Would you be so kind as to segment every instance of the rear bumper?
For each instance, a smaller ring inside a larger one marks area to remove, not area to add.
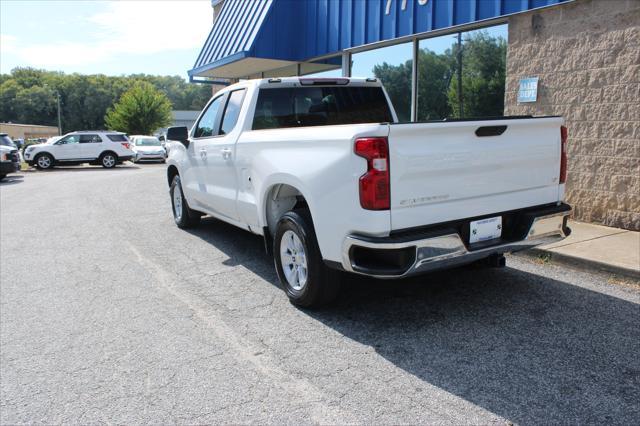
[[[459,221],[400,232],[388,237],[372,237],[353,235],[347,236],[343,244],[343,253],[342,266],[346,271],[382,278],[397,278],[468,263],[494,255],[525,250],[540,245],[560,241],[570,234],[571,230],[567,226],[567,221],[571,213],[571,208],[566,204],[543,206],[512,212],[498,213],[490,216],[502,215],[505,226],[502,239],[468,245],[468,235],[463,231],[471,221],[482,218],[471,218]]]

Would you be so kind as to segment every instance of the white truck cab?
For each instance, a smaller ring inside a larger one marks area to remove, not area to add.
[[[274,256],[276,269],[291,302],[305,307],[324,303],[336,296],[342,271],[384,278],[395,278],[485,259],[498,266],[504,262],[503,254],[564,238],[570,231],[566,224],[571,208],[563,202],[566,173],[566,130],[560,117],[507,117],[483,120],[450,120],[416,123],[399,123],[383,86],[375,79],[353,78],[316,79],[296,77],[242,81],[215,94],[190,131],[185,128],[169,128],[166,139],[173,140],[168,161],[168,176],[175,220],[179,227],[194,226],[204,213],[263,236]]]

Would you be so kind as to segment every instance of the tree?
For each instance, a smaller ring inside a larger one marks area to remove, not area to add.
[[[380,65],[375,65],[373,69],[374,74],[384,85],[400,121],[411,121],[411,80],[412,60],[408,60],[403,64],[396,66],[384,62]]]
[[[465,117],[480,117],[501,116],[504,112],[504,97],[506,70],[506,55],[507,45],[505,39],[492,37],[485,31],[478,31],[465,38],[462,49],[462,92],[464,113]],[[459,105],[457,99],[458,83],[456,78],[453,78],[448,93],[448,98],[455,117],[460,117]],[[451,53],[455,57],[458,53],[455,45]]]
[[[54,117],[57,110],[55,97],[49,89],[39,86],[33,86],[17,92],[14,108],[18,113],[16,119],[19,123],[33,123],[42,119],[42,117]],[[49,121],[45,124],[53,124],[53,120]]]
[[[485,117],[502,115],[504,107],[506,52],[506,43],[504,39],[492,37],[485,31],[475,31],[466,34],[463,45],[462,55],[462,98],[465,117]],[[418,93],[417,112],[418,120],[439,120],[449,117],[460,117],[459,104],[457,96],[458,92],[457,72],[458,66],[458,45],[453,43],[452,47],[439,54],[427,49],[421,49],[418,53]],[[374,73],[384,85],[401,121],[409,121],[411,84],[411,74],[412,60],[396,65],[390,65],[385,62],[374,67]]]
[[[67,74],[28,68],[15,68],[8,74],[0,74],[0,122],[19,122],[46,125],[57,125],[57,108],[51,108],[52,103],[56,104],[56,92],[60,94],[63,132],[91,129],[103,129],[105,125],[105,113],[123,94],[139,82],[150,83],[168,97],[174,109],[201,110],[211,96],[211,89],[210,85],[189,83],[179,76],[156,76],[141,74],[122,76]]]
[[[149,134],[161,127],[165,127],[170,124],[172,119],[171,112],[172,108],[171,103],[168,98],[151,84],[147,82],[137,82],[133,87],[123,94],[115,105],[108,109],[105,118],[105,124],[109,129],[120,131],[131,134]]]
[[[437,54],[427,49],[423,49],[418,51],[418,120],[441,120],[451,115],[451,107],[447,95],[451,81],[455,64],[452,57],[446,54]]]

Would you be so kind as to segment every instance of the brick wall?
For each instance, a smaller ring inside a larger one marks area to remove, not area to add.
[[[577,0],[572,3],[545,10],[515,16],[509,19],[509,38],[505,103],[505,114],[562,115],[569,130],[569,176],[567,184],[567,199],[575,208],[574,215],[575,219],[640,231],[640,0]],[[531,104],[517,104],[518,79],[529,76],[539,76],[538,101]]]

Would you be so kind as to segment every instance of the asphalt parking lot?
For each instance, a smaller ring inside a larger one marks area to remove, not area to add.
[[[163,165],[131,165],[111,170],[83,167],[26,173],[0,183],[0,423],[341,423],[394,424],[419,423],[476,424],[495,423],[636,424],[640,418],[640,291],[636,283],[619,283],[610,276],[537,263],[526,257],[509,257],[508,267],[500,270],[465,268],[389,283],[350,277],[338,304],[322,311],[302,311],[290,305],[279,287],[271,261],[264,253],[261,239],[210,218],[194,231],[184,232],[173,225]]]

